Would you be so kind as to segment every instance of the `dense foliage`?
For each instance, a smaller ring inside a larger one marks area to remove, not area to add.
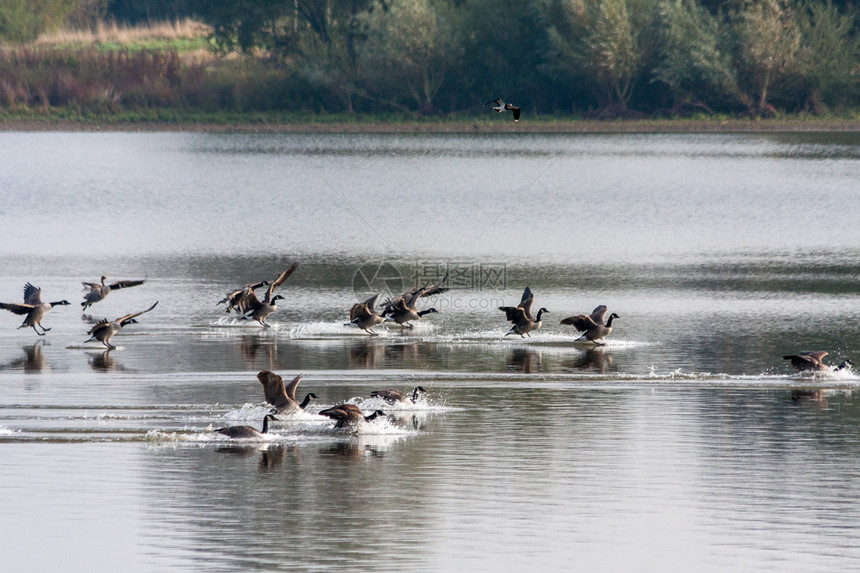
[[[281,94],[277,97],[245,98],[241,106],[312,111],[381,112],[394,110],[425,114],[479,111],[483,102],[499,97],[521,104],[525,114],[574,114],[609,117],[691,113],[695,110],[774,116],[784,111],[822,113],[857,108],[860,92],[860,18],[851,3],[821,0],[292,0],[0,0],[0,38],[22,42],[45,28],[73,20],[79,25],[106,17],[129,22],[192,15],[211,25],[217,52],[245,54],[244,63],[257,71],[264,65],[272,76],[268,89]],[[185,69],[181,62],[163,89],[189,88],[183,74],[205,81],[212,69]],[[194,106],[198,98],[185,94],[172,97],[174,105]]]

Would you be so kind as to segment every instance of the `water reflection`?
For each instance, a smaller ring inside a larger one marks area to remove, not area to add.
[[[16,358],[8,361],[4,367],[0,369],[18,369],[22,370],[26,373],[31,373],[40,372],[44,370],[49,370],[50,366],[43,352],[43,348],[46,343],[44,340],[40,340],[33,344],[21,346],[21,350],[25,353],[25,357]]]
[[[98,352],[87,352],[89,363],[93,370],[105,372],[116,371],[124,371],[125,369],[122,363],[116,360],[113,356],[110,349],[105,349],[104,351]]]
[[[525,373],[541,372],[543,365],[543,358],[542,354],[539,350],[535,350],[528,348],[516,348],[510,351],[507,361],[507,370],[512,371],[517,371]]]
[[[611,352],[605,347],[595,347],[593,348],[587,348],[582,351],[578,352],[574,359],[562,361],[561,366],[567,369],[592,371],[596,373],[605,374],[613,370],[613,360]]]

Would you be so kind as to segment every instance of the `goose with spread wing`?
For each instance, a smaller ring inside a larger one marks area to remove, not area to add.
[[[258,372],[257,377],[259,381],[263,386],[266,402],[273,406],[272,413],[276,414],[297,412],[305,409],[311,400],[316,398],[315,393],[308,393],[300,404],[296,398],[296,390],[298,385],[302,379],[303,375],[298,375],[287,384],[282,377],[268,370]]]
[[[257,283],[245,285],[245,286],[230,292],[221,300],[216,303],[217,305],[227,303],[227,307],[225,312],[229,313],[231,310],[235,310],[238,314],[243,315],[249,310],[249,298],[252,293],[256,296],[255,291],[257,289],[270,284],[269,281],[264,280]]]
[[[354,325],[363,330],[372,336],[379,334],[373,330],[373,327],[385,321],[385,318],[378,312],[375,309],[377,301],[380,295],[376,294],[365,301],[361,303],[356,303],[351,307],[349,315],[350,322],[345,325]]]
[[[540,308],[536,316],[532,316],[530,310],[533,302],[534,296],[529,287],[526,287],[522,296],[521,301],[517,307],[503,306],[497,308],[506,313],[506,319],[514,325],[511,328],[505,335],[518,334],[522,337],[530,336],[530,332],[540,329],[542,324],[542,314],[550,312],[545,308]]]
[[[488,105],[493,104],[493,110],[499,113],[502,113],[506,111],[511,111],[513,114],[513,118],[515,122],[519,122],[521,111],[519,107],[510,103],[506,103],[501,99],[496,99],[485,103],[484,105]]]
[[[84,299],[81,304],[82,310],[86,310],[90,306],[102,300],[109,295],[112,291],[141,285],[145,283],[146,277],[141,280],[120,280],[109,284],[105,284],[107,276],[101,276],[100,283],[82,282],[85,292]]]
[[[351,404],[342,404],[323,410],[319,414],[336,420],[335,428],[340,428],[355,427],[365,422],[370,422],[380,416],[387,415],[381,410],[377,410],[369,415],[364,415],[358,406]]]
[[[245,313],[242,318],[255,320],[263,326],[270,327],[265,319],[277,309],[276,301],[284,299],[284,296],[274,294],[275,289],[285,282],[293,273],[296,269],[299,263],[293,263],[289,268],[279,275],[277,279],[270,283],[266,292],[264,299],[259,301],[252,289],[247,295],[246,300],[246,308]]]
[[[826,351],[812,351],[810,352],[804,352],[793,355],[786,355],[782,358],[790,361],[792,366],[797,370],[801,372],[815,372],[838,371],[843,370],[854,364],[851,360],[844,360],[837,366],[832,366],[827,364],[822,360],[830,353]]]
[[[583,333],[579,340],[584,338],[596,344],[605,344],[600,341],[611,333],[613,328],[612,323],[614,319],[620,318],[614,311],[604,323],[604,321],[608,308],[604,305],[598,305],[590,315],[577,315],[565,318],[559,323],[565,325],[572,325],[578,331]]]
[[[413,404],[417,402],[420,396],[420,394],[425,392],[425,390],[421,385],[414,388],[410,398],[408,394],[398,390],[391,389],[372,391],[370,395],[371,397],[380,398],[389,404],[394,405],[398,403],[407,404]]]
[[[438,312],[436,308],[430,308],[418,311],[417,304],[420,298],[446,292],[451,289],[446,286],[448,274],[442,280],[435,284],[417,288],[385,302],[381,312],[381,316],[393,321],[405,328],[415,328],[410,322],[419,320],[426,314]]]
[[[158,300],[149,308],[142,311],[126,315],[111,321],[105,318],[100,321],[88,331],[90,338],[84,342],[98,341],[102,342],[110,351],[116,348],[110,343],[110,339],[126,325],[137,323],[136,317],[137,317],[154,309],[158,303]]]
[[[24,288],[24,300],[23,304],[10,303],[0,303],[0,309],[4,309],[19,315],[25,315],[24,322],[17,328],[32,327],[38,336],[44,336],[47,331],[52,330],[41,325],[41,321],[45,316],[54,306],[71,304],[66,300],[62,300],[54,302],[41,302],[41,289],[28,282]],[[43,328],[41,333],[37,328],[37,326]]]

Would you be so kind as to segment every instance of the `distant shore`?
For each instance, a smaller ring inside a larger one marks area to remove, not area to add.
[[[182,132],[301,133],[703,133],[736,132],[760,133],[779,132],[860,132],[860,119],[778,119],[756,120],[750,119],[706,120],[672,119],[614,120],[564,120],[560,119],[512,122],[509,118],[501,117],[495,121],[481,120],[371,121],[330,121],[320,120],[296,122],[279,122],[257,121],[215,122],[188,120],[173,121],[163,120],[130,121],[124,120],[0,119],[0,131],[9,132],[150,132],[169,131]]]

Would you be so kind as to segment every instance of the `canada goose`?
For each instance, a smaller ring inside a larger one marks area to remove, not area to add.
[[[516,307],[497,307],[506,313],[506,319],[514,324],[505,335],[514,334],[518,334],[522,337],[529,336],[531,331],[540,329],[542,323],[541,320],[542,313],[550,313],[546,308],[540,308],[535,318],[531,316],[530,310],[534,297],[529,287],[525,287],[520,304]]]
[[[840,371],[852,365],[852,361],[847,359],[843,361],[837,366],[826,365],[822,359],[830,353],[826,351],[814,351],[812,352],[804,352],[793,355],[785,355],[782,359],[790,360],[793,367],[800,372],[811,371]]]
[[[106,297],[114,290],[142,285],[146,280],[146,278],[142,280],[129,280],[117,281],[110,284],[105,284],[106,276],[101,276],[101,283],[82,282],[85,291],[89,291],[84,295],[84,300],[81,304],[82,310],[86,310],[91,305],[102,300]]]
[[[269,420],[277,420],[274,414],[268,414],[263,418],[262,431],[259,431],[252,427],[245,425],[228,427],[216,429],[214,431],[222,434],[232,439],[246,439],[263,438],[268,432],[268,424]]]
[[[101,341],[110,351],[116,348],[110,344],[110,338],[128,324],[137,323],[136,317],[148,312],[154,309],[158,303],[157,300],[151,307],[145,310],[118,318],[113,321],[109,321],[105,318],[100,321],[89,330],[88,334],[92,336],[84,343],[96,340]]]
[[[419,299],[424,296],[430,296],[448,291],[449,287],[443,285],[447,282],[448,274],[442,280],[435,284],[414,289],[403,294],[395,298],[386,301],[380,314],[395,322],[403,327],[414,328],[410,321],[420,320],[426,314],[439,312],[434,308],[429,308],[418,312],[416,305]]]
[[[379,416],[386,416],[385,412],[378,410],[369,415],[365,416],[357,405],[350,404],[341,404],[319,412],[319,414],[336,420],[335,428],[355,427],[363,422],[371,422]]]
[[[254,319],[262,325],[266,327],[271,326],[266,322],[266,318],[277,309],[276,301],[285,298],[280,295],[273,295],[275,289],[286,281],[293,274],[299,263],[293,263],[289,268],[279,275],[279,277],[270,283],[263,301],[258,300],[253,290],[249,291],[246,297],[246,310],[243,319]]]
[[[377,333],[372,328],[386,320],[379,313],[375,311],[375,305],[380,295],[376,294],[364,302],[354,304],[350,310],[349,316],[350,321],[347,325],[354,324],[374,337]]]
[[[254,284],[248,284],[241,288],[228,293],[224,298],[215,304],[227,303],[227,307],[225,312],[229,313],[231,310],[235,310],[238,314],[243,315],[249,310],[248,305],[249,294],[254,293],[255,289],[269,285],[269,281],[264,280]]]
[[[513,111],[513,118],[515,122],[519,121],[521,111],[519,107],[509,103],[505,103],[502,99],[496,99],[483,104],[486,105],[495,104],[492,109],[497,112],[501,113],[505,111]]]
[[[411,398],[406,394],[397,390],[389,389],[371,392],[371,397],[381,398],[390,405],[394,405],[399,402],[402,403],[416,403],[419,397],[420,393],[424,393],[425,389],[421,386],[417,386],[413,391]]]
[[[257,378],[263,386],[266,402],[273,405],[272,413],[276,414],[296,412],[305,409],[311,399],[316,399],[315,393],[308,393],[300,404],[296,399],[296,389],[303,376],[301,374],[295,377],[289,384],[285,384],[282,377],[270,371],[265,370],[258,373]]]
[[[64,300],[46,303],[41,302],[41,289],[35,286],[30,283],[26,283],[24,289],[24,304],[6,303],[0,303],[0,308],[7,310],[19,315],[27,315],[19,328],[32,327],[38,335],[42,336],[51,329],[41,325],[41,321],[49,310],[55,306],[60,305],[70,305],[68,301]],[[42,330],[41,334],[35,326],[40,326]]]
[[[583,332],[583,334],[578,340],[584,338],[596,344],[605,344],[597,341],[599,341],[612,332],[612,321],[616,318],[620,318],[616,313],[612,313],[604,324],[604,318],[608,308],[604,305],[598,305],[590,315],[577,315],[566,318],[560,321],[560,324],[567,325],[572,325],[578,331]]]

